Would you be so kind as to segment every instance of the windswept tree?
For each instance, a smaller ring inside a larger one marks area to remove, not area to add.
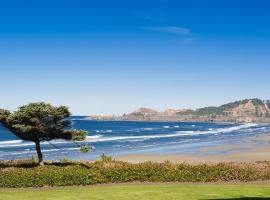
[[[19,107],[18,111],[12,112],[8,112],[10,111],[0,109],[0,122],[6,127],[14,134],[22,140],[31,141],[35,143],[36,151],[38,156],[39,164],[42,165],[43,163],[43,157],[40,144],[42,142],[49,141],[57,139],[61,139],[75,141],[84,141],[87,135],[87,131],[81,130],[67,129],[71,127],[71,121],[69,117],[71,114],[67,107],[63,106],[55,107],[49,104],[41,102],[42,103],[31,103],[27,105]],[[91,149],[85,146],[81,148],[84,151]]]
[[[5,126],[7,118],[11,113],[7,110],[1,109],[0,109],[0,122],[4,124]]]

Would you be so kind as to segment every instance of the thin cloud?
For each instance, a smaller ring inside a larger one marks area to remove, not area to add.
[[[189,29],[181,27],[173,26],[156,26],[154,27],[148,27],[147,29],[152,31],[166,33],[174,34],[179,35],[190,35],[191,33],[191,31]]]
[[[187,45],[194,44],[195,40],[195,38],[185,38],[181,40],[177,43]]]

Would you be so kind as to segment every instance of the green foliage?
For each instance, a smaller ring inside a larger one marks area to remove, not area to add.
[[[221,106],[222,109],[227,110],[234,108],[242,104],[245,104],[249,102],[249,101],[255,106],[263,106],[265,105],[263,101],[259,99],[255,99],[257,98],[253,99],[248,99],[237,101],[231,103],[225,104]]]
[[[61,158],[60,161],[61,164],[71,164],[75,162],[75,161],[72,160],[67,158]]]
[[[92,148],[89,146],[85,145],[80,147],[80,151],[85,153],[90,151]]]
[[[204,107],[206,108],[201,108],[196,110],[196,114],[199,115],[203,115],[201,116],[208,115],[218,115],[223,114],[224,109],[221,107]]]
[[[8,110],[0,109],[0,123],[6,124],[7,119],[10,114],[11,114]]]
[[[72,135],[70,133],[66,133],[65,129],[69,126],[71,122],[68,118],[70,115],[68,108],[64,106],[56,107],[52,106],[52,105],[41,102],[42,103],[31,103],[27,105],[19,107],[18,111],[12,113],[7,117],[6,122],[6,127],[10,129],[15,135],[24,140],[34,141],[35,142],[46,141],[54,139],[71,139]]]
[[[204,164],[195,165],[181,164],[175,164],[167,162],[163,163],[156,163],[148,162],[136,164],[104,160],[106,161],[88,162],[68,162],[64,161],[60,162],[49,162],[42,166],[37,166],[33,161],[21,162],[0,162],[0,187],[33,187],[56,186],[87,185],[105,183],[136,182],[207,182],[230,181],[245,181],[266,180],[270,180],[270,163],[243,164],[236,164],[226,163],[208,165]]]
[[[205,108],[201,108],[196,110],[188,110],[184,112],[181,112],[178,114],[191,115],[205,116],[210,115],[219,115],[223,114],[224,109],[221,107],[203,107]]]
[[[63,106],[55,107],[49,104],[43,102],[39,103],[31,103],[27,105],[20,107],[17,112],[11,113],[7,111],[0,110],[0,119],[6,120],[5,126],[11,130],[15,135],[24,140],[27,140],[35,142],[47,141],[55,139],[64,139],[68,140],[81,141],[85,139],[87,135],[87,132],[83,130],[65,130],[70,126],[71,122],[69,118],[70,113],[67,107]]]
[[[102,162],[111,162],[113,160],[111,156],[108,156],[103,153],[100,158]]]
[[[87,136],[88,132],[83,130],[76,130],[72,129],[74,130],[69,130],[65,131],[65,133],[67,136],[69,138],[74,141],[81,141],[85,140],[86,136]]]
[[[201,108],[194,110],[187,110],[183,112],[179,112],[178,114],[183,115],[194,115],[200,116],[219,115],[223,115],[224,113],[224,111],[228,111],[240,105],[248,103],[249,101],[256,107],[261,106],[265,106],[264,102],[262,100],[258,99],[244,99],[246,100],[236,101],[231,103],[225,104],[221,106],[217,107],[213,106]],[[256,116],[261,117],[257,114],[256,112]]]
[[[85,139],[87,135],[87,132],[83,130],[65,130],[71,126],[71,120],[69,119],[70,113],[68,107],[63,106],[56,107],[46,103],[42,102],[40,103],[31,103],[27,105],[19,107],[18,111],[11,113],[4,110],[0,110],[0,121],[13,133],[18,137],[24,140],[35,142],[37,152],[40,164],[42,164],[43,158],[40,147],[40,142],[53,140],[56,139],[61,139],[77,141],[81,141]]]

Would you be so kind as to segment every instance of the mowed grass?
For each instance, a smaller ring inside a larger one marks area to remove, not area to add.
[[[240,200],[263,199],[270,199],[270,186],[264,185],[207,185],[185,184],[157,184],[155,185],[127,185],[109,186],[69,187],[26,189],[0,189],[0,200],[73,200],[145,200],[181,200],[204,199],[204,200],[211,199],[236,199]]]

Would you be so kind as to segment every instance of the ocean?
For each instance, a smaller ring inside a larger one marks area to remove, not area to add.
[[[224,123],[179,122],[142,122],[120,121],[95,121],[87,120],[83,117],[72,117],[72,128],[88,130],[89,134],[86,141],[74,143],[68,141],[60,140],[50,141],[59,148],[57,148],[46,142],[42,143],[42,150],[46,160],[73,159],[78,160],[88,160],[97,159],[100,155],[104,154],[112,156],[116,156],[134,154],[205,154],[210,152],[197,151],[201,148],[213,146],[238,144],[243,143],[243,139],[247,137],[270,133],[270,125],[249,123],[250,124]],[[0,160],[5,160],[28,159],[36,156],[35,147],[32,142],[23,141],[17,138],[0,124]],[[79,151],[79,145],[87,144],[93,147],[93,150],[87,153],[83,153]],[[214,154],[218,154],[225,153],[225,151],[215,151]]]

